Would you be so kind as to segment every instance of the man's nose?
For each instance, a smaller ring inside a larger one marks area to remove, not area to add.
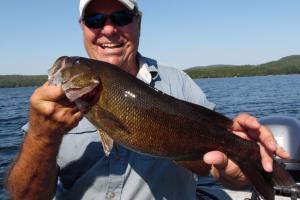
[[[103,34],[108,36],[113,34],[115,33],[117,29],[115,25],[112,23],[110,19],[107,19],[101,31],[102,33]]]

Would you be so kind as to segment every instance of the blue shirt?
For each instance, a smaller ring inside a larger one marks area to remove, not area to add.
[[[186,169],[167,159],[152,157],[136,153],[121,146],[117,148],[113,148],[109,156],[105,156],[102,146],[99,140],[99,134],[96,129],[87,119],[83,118],[76,127],[64,136],[57,158],[57,163],[60,169],[59,174],[58,186],[55,199],[89,199],[123,200],[136,199],[154,199],[191,200],[196,199],[196,192],[198,177]],[[164,92],[177,98],[204,106],[211,109],[214,108],[214,104],[208,101],[204,93],[187,74],[174,68],[158,65],[156,61],[151,59],[139,56],[140,69],[136,77]]]

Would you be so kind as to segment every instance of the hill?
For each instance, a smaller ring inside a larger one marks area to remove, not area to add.
[[[270,75],[293,74],[300,74],[300,55],[293,55],[291,56],[284,57],[276,61],[273,61],[266,63],[258,65],[217,65],[198,67],[189,68],[184,71],[190,75],[193,79],[202,78],[224,77],[247,76],[257,76]]]

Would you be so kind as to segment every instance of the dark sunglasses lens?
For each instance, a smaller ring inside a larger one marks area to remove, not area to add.
[[[132,12],[124,11],[119,11],[121,12],[116,12],[111,15],[111,19],[114,24],[118,26],[124,26],[129,24],[132,23],[134,15]]]
[[[84,20],[85,25],[89,28],[102,28],[104,25],[106,20],[106,16],[105,16],[101,14],[99,14],[92,16],[88,16],[84,17],[83,22]]]

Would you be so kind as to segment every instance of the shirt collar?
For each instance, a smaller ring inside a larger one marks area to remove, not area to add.
[[[144,57],[140,54],[138,54],[139,64],[139,70],[137,74],[137,78],[138,78],[148,84],[152,83],[150,82],[156,81],[160,79],[158,72],[158,70],[157,61],[155,60]]]

